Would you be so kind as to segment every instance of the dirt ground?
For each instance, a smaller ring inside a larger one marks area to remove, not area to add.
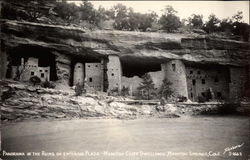
[[[2,158],[15,160],[20,159],[31,160],[35,159],[48,160],[66,160],[70,159],[97,160],[101,159],[107,160],[109,159],[114,160],[118,159],[127,160],[142,160],[146,159],[151,160],[164,160],[168,159],[173,160],[193,160],[197,159],[202,160],[225,160],[229,159],[236,160],[247,160],[250,153],[249,134],[249,118],[245,117],[234,117],[230,116],[220,117],[206,117],[187,117],[175,118],[153,119],[122,120],[112,119],[89,119],[87,120],[81,119],[57,121],[34,121],[14,123],[8,123],[2,124],[2,154],[6,154]],[[26,154],[25,156],[5,156],[12,152],[22,152]],[[31,156],[26,156],[29,151]]]

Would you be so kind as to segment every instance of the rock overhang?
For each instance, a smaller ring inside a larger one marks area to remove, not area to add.
[[[172,34],[152,32],[140,32],[118,31],[101,31],[103,30],[92,31],[81,28],[43,24],[5,20],[1,20],[1,39],[7,47],[13,48],[18,46],[27,45],[42,47],[52,51],[56,51],[63,54],[85,57],[95,57],[98,59],[104,58],[111,54],[119,56],[123,64],[124,63],[131,63],[138,64],[143,63],[154,64],[158,64],[166,62],[172,59],[178,59],[182,60],[186,63],[215,64],[241,66],[250,62],[250,44],[246,42],[235,41],[231,40],[207,38],[204,35],[200,36],[196,34]]]

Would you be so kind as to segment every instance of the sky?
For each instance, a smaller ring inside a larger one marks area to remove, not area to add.
[[[161,10],[164,9],[164,6],[169,5],[173,6],[174,9],[178,11],[177,15],[182,19],[182,18],[186,18],[193,14],[202,14],[204,18],[205,22],[207,20],[208,16],[212,13],[213,13],[220,19],[231,17],[239,11],[243,11],[243,21],[247,23],[249,23],[249,1],[130,1],[126,0],[128,1],[90,1],[94,6],[97,10],[100,5],[105,8],[109,9],[113,6],[118,3],[121,3],[129,7],[133,8],[135,12],[147,13],[149,11],[155,11],[159,16],[162,14]],[[71,1],[69,2],[73,2],[77,4],[82,3],[79,1]]]

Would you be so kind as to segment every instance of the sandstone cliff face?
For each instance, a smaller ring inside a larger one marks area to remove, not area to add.
[[[84,57],[93,57],[98,59],[105,57],[110,54],[118,54],[122,62],[127,63],[162,63],[172,59],[181,59],[186,63],[193,62],[206,64],[238,65],[237,66],[245,65],[250,59],[250,44],[245,42],[217,39],[213,39],[198,35],[171,34],[161,33],[150,33],[119,31],[91,31],[73,27],[58,26],[52,25],[13,21],[5,20],[1,20],[1,39],[8,49],[26,45],[37,46],[48,49],[52,52],[56,52],[67,55],[78,55]]]

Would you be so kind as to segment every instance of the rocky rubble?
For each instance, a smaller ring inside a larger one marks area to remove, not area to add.
[[[99,118],[97,117],[108,118],[124,118],[128,119],[146,116],[151,116],[155,110],[155,106],[141,106],[137,107],[118,102],[114,102],[119,99],[117,98],[100,94],[94,94],[88,93],[82,96],[76,97],[73,91],[64,91],[53,89],[47,89],[39,87],[34,87],[27,84],[15,84],[1,83],[3,90],[2,94],[7,94],[6,90],[12,89],[13,93],[8,99],[2,100],[0,104],[1,108],[1,120],[23,120],[27,119],[48,118],[87,118],[92,117]]]
[[[111,118],[128,119],[156,117],[163,118],[170,118],[179,117],[183,115],[216,114],[224,109],[228,110],[233,108],[224,108],[224,104],[218,102],[216,103],[206,103],[202,104],[194,103],[182,103],[159,105],[130,105],[120,102],[127,99],[123,97],[113,97],[101,92],[87,93],[82,96],[75,96],[73,90],[69,90],[47,89],[36,86],[31,86],[28,84],[24,84],[17,82],[9,82],[0,81],[1,92],[0,94],[2,98],[0,102],[1,110],[1,119],[5,121],[19,121],[29,119],[39,119],[44,118],[48,119],[69,118]]]

